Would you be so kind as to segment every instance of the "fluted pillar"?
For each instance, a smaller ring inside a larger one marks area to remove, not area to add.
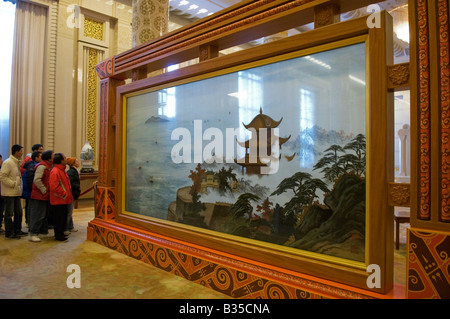
[[[169,9],[169,0],[132,0],[132,39],[134,47],[152,40],[162,35],[168,31]]]

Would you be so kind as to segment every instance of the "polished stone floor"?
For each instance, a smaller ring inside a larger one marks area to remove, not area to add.
[[[215,291],[173,275],[90,241],[86,241],[87,223],[95,217],[91,201],[84,204],[80,201],[79,207],[74,213],[74,225],[80,230],[71,234],[67,242],[58,242],[54,240],[52,231],[38,243],[29,242],[28,237],[23,237],[19,240],[9,239],[0,236],[0,299],[12,298],[17,299],[41,298],[46,299],[66,298],[93,299],[144,299],[148,298],[155,299],[161,298],[168,299],[222,299],[228,297]],[[76,273],[68,267],[73,264],[79,266],[81,288],[68,288],[67,280],[71,286],[76,282],[73,275]]]
[[[79,208],[74,211],[74,225],[80,230],[71,234],[67,242],[58,242],[54,240],[52,231],[38,243],[29,242],[27,235],[19,240],[7,239],[1,233],[0,240],[0,299],[144,299],[227,299],[227,296],[156,268],[95,243],[86,240],[87,223],[94,218],[93,202],[89,200],[80,201]],[[400,250],[395,252],[395,280],[398,285],[405,285],[405,225],[402,225],[402,236]],[[68,288],[68,284],[74,283],[73,276],[73,270],[67,268],[71,265],[78,265],[80,272],[80,288]]]

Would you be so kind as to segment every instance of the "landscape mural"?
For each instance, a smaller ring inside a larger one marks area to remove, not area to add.
[[[364,262],[365,251],[366,131],[365,43],[351,45],[262,65],[128,97],[126,105],[126,128],[125,211],[261,241],[327,255]]]

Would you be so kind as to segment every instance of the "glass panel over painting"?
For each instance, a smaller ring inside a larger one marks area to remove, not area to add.
[[[364,262],[365,250],[365,135],[366,129],[365,42],[284,60],[137,95],[126,97],[126,116],[125,211],[294,248]]]

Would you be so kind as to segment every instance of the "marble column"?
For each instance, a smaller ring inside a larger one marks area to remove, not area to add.
[[[132,35],[133,47],[135,47],[152,40],[162,35],[168,31],[169,9],[169,0],[132,0]]]

